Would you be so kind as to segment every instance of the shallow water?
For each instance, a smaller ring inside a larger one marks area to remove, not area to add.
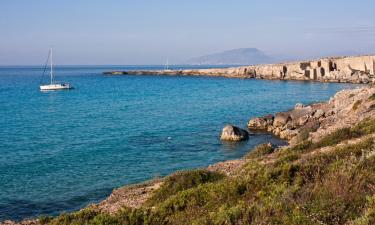
[[[158,176],[162,176],[177,170],[190,168],[203,167],[216,162],[241,157],[254,146],[265,142],[284,143],[271,135],[259,134],[251,136],[249,141],[236,144],[221,143],[219,139],[220,132],[225,124],[231,123],[244,127],[250,117],[290,109],[298,102],[309,103],[326,100],[336,92],[354,85],[344,84],[256,80],[203,77],[135,76],[104,76],[100,73],[107,70],[128,69],[154,69],[150,67],[56,67],[58,79],[71,82],[76,88],[74,90],[43,93],[38,90],[42,69],[37,67],[0,67],[0,220],[9,218],[16,219],[44,214],[55,215],[63,211],[75,210],[102,199],[109,195],[112,189],[127,184],[139,182]]]

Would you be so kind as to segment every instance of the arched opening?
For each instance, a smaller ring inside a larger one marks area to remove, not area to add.
[[[321,76],[325,76],[325,69],[323,68],[321,68],[320,71]]]
[[[317,78],[317,69],[314,69],[313,72],[313,79],[316,80]]]
[[[300,62],[300,66],[301,70],[305,70],[309,67],[311,67],[311,63],[309,62],[302,62],[301,64]]]
[[[283,76],[286,76],[288,71],[287,67],[285,66],[283,66]]]
[[[330,72],[335,71],[337,70],[337,66],[335,62],[334,64],[331,60],[329,63],[329,70]]]
[[[247,68],[245,68],[244,71],[244,75],[247,75]]]

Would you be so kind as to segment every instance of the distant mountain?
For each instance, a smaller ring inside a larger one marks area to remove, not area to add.
[[[206,65],[252,65],[257,64],[270,63],[274,62],[274,59],[263,52],[255,48],[241,48],[239,49],[235,49],[217,53],[194,58],[191,59],[186,62],[187,64]]]

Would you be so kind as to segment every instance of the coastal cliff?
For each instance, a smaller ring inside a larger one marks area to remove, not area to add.
[[[236,67],[226,68],[179,70],[160,70],[138,71],[117,71],[103,72],[107,75],[167,75],[190,76],[220,76],[234,78],[248,78],[267,79],[290,80],[329,82],[362,83],[375,83],[375,55],[370,56],[333,57],[307,61],[301,61],[286,63]]]
[[[258,146],[241,159],[218,163],[203,169],[177,172],[169,176],[141,184],[128,186],[117,189],[105,200],[74,213],[64,214],[57,217],[42,217],[37,220],[23,221],[22,224],[375,224],[375,86],[340,91],[327,102],[305,106],[298,103],[295,108],[285,112],[253,118],[249,122],[248,126],[253,129],[267,130],[289,140],[295,140],[290,145],[276,148],[267,143]],[[286,136],[281,135],[286,130],[293,131],[296,135]],[[5,224],[16,224],[8,220]]]

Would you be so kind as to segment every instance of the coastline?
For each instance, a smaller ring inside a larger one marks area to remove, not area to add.
[[[359,88],[344,90],[337,93],[327,102],[305,105],[297,103],[294,109],[272,115],[268,115],[251,118],[248,124],[248,129],[263,132],[270,132],[283,139],[289,141],[289,145],[276,148],[272,150],[273,153],[262,159],[261,164],[270,164],[276,161],[279,152],[285,149],[292,148],[301,143],[301,140],[307,140],[316,143],[326,136],[338,130],[349,126],[353,126],[361,121],[375,116],[375,103],[372,101],[375,100],[375,88],[371,86],[367,86]],[[91,210],[102,213],[107,213],[113,216],[125,207],[128,208],[139,209],[147,202],[155,191],[161,188],[166,179],[182,172],[179,171],[162,178],[147,181],[143,183],[123,186],[112,191],[111,195],[97,204],[92,204],[80,210]],[[204,169],[210,172],[224,174],[228,177],[234,176],[238,176],[239,172],[248,161],[247,156],[252,153],[251,149],[247,155],[239,159],[223,161],[211,165]],[[26,219],[18,223],[11,221],[5,221],[0,224],[40,224],[39,219]],[[331,148],[324,148],[310,154],[315,154],[332,150]],[[357,143],[365,138],[358,140],[352,140],[351,143]],[[284,134],[292,131],[293,135],[286,135]],[[252,151],[256,152],[256,149]]]
[[[298,61],[285,63],[244,66],[226,68],[204,69],[167,70],[155,70],[109,71],[102,73],[105,75],[153,75],[158,76],[162,75],[171,76],[204,76],[221,77],[234,78],[249,79],[253,78],[257,79],[280,80],[316,81],[321,82],[350,83],[375,83],[375,55],[369,55],[367,56],[353,56],[335,57],[323,58],[315,60]]]
[[[314,142],[318,142],[325,136],[335,131],[349,126],[353,126],[364,119],[374,117],[375,113],[371,108],[375,108],[375,103],[371,102],[365,102],[366,99],[375,95],[375,87],[361,87],[339,91],[326,102],[309,104],[305,106],[297,102],[295,108],[284,112],[279,112],[272,116],[272,123],[263,119],[270,118],[271,115],[267,115],[251,118],[248,124],[248,130],[256,132],[272,133],[276,136],[289,142],[289,145],[276,147],[268,143],[264,143],[264,145],[272,146],[276,152],[286,148],[293,147],[300,143],[302,138]],[[124,206],[132,208],[139,208],[147,201],[151,194],[163,185],[163,180],[170,176],[180,173],[180,170],[165,177],[144,182],[140,184],[131,185],[127,185],[114,190],[110,196],[102,202],[88,206],[89,208],[105,212],[111,214],[115,214]],[[211,165],[203,169],[213,172],[223,173],[227,176],[231,176],[246,163],[246,155],[238,159],[222,161]],[[360,107],[355,105],[359,102],[364,103],[360,109],[355,109],[356,113],[347,118],[347,113],[353,111],[353,107]],[[291,130],[289,129],[291,124],[300,123],[302,118],[304,122]],[[266,164],[272,161],[272,156],[262,162]],[[284,117],[284,123],[280,123],[278,116]],[[260,119],[265,123],[252,123],[252,121],[257,121]],[[293,131],[293,135],[286,135],[282,133],[288,132]],[[254,151],[254,149],[250,149],[247,155]],[[293,119],[289,116],[294,114]],[[285,116],[289,118],[285,120]],[[284,130],[281,130],[283,126]]]

